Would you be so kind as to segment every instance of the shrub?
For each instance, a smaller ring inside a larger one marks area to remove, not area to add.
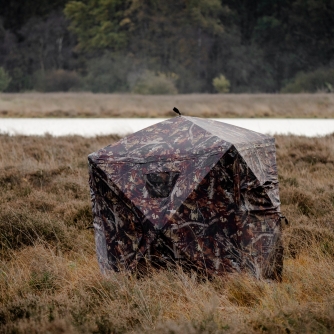
[[[131,71],[132,61],[128,57],[120,55],[106,54],[99,58],[95,58],[90,60],[88,64],[88,73],[85,79],[86,89],[93,92],[111,93],[112,92],[125,92],[129,90],[127,79],[127,74]]]
[[[34,88],[39,91],[46,92],[67,92],[71,90],[77,90],[82,86],[82,81],[80,77],[77,73],[73,71],[59,70],[55,70],[47,72],[39,72],[35,73],[35,83]]]
[[[8,86],[11,80],[10,76],[8,74],[4,69],[5,68],[0,67],[0,92],[4,91]]]
[[[217,77],[213,79],[213,85],[215,89],[218,93],[228,93],[230,90],[230,83],[228,79],[223,75],[222,74]]]
[[[176,62],[171,63],[171,69],[173,73],[178,73],[174,75],[175,77],[175,85],[178,91],[183,94],[188,94],[206,91],[207,90],[206,85],[206,80],[201,79],[198,75],[198,73],[194,73],[191,69],[187,68]]]
[[[173,80],[162,73],[156,74],[153,72],[147,70],[138,75],[137,80],[134,80],[134,84],[132,90],[133,93],[140,94],[148,95],[150,94],[154,95],[173,94],[177,94],[177,90],[173,81]]]
[[[297,74],[293,81],[287,84],[281,91],[283,93],[292,93],[313,92],[322,91],[331,92],[333,91],[334,81],[334,69],[327,69],[323,68],[309,73],[301,73]]]

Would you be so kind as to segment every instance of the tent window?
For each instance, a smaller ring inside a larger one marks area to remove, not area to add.
[[[177,172],[160,172],[158,173],[154,173],[146,174],[145,177],[145,185],[148,192],[152,198],[164,198],[168,197],[174,186],[179,175],[179,173]]]

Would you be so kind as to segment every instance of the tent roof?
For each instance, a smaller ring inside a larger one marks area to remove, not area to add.
[[[221,122],[208,119],[180,116],[182,117],[175,117],[146,128],[135,133],[125,137],[116,143],[108,146],[90,155],[90,158],[97,163],[100,161],[107,162],[132,162],[143,163],[151,161],[183,159],[208,153],[224,153],[233,145],[244,149],[256,143],[262,143],[272,138],[268,136],[249,130]]]

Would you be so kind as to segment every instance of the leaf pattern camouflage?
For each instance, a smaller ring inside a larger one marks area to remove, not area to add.
[[[274,138],[235,126],[212,120],[181,116],[166,120],[128,136],[115,143],[89,155],[90,183],[97,255],[102,272],[115,271],[122,269],[135,270],[144,262],[157,263],[171,262],[188,263],[210,275],[214,274],[223,275],[228,272],[247,270],[253,273],[256,277],[279,278],[282,269],[281,220],[275,145]]]

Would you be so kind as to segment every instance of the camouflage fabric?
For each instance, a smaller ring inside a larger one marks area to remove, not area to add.
[[[235,126],[211,120],[183,116],[173,118],[149,127],[126,137],[116,143],[89,155],[90,182],[97,254],[100,267],[103,272],[122,269],[135,270],[145,261],[160,263],[171,261],[189,263],[210,275],[215,274],[222,275],[227,272],[247,270],[253,273],[256,277],[279,278],[282,267],[282,255],[280,221],[281,220],[274,138]]]

